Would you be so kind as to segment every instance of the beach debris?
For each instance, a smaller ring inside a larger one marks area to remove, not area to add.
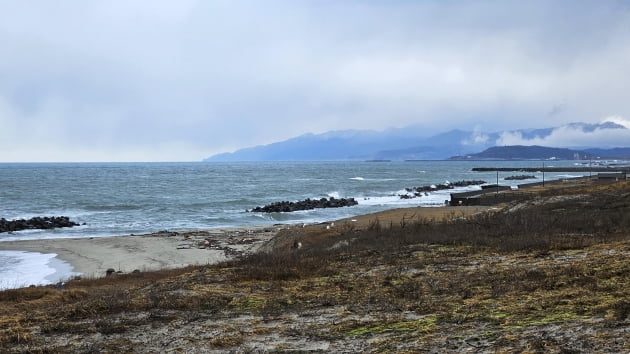
[[[177,249],[191,249],[192,247],[192,243],[190,242],[186,242],[188,243],[180,243],[177,247]]]
[[[0,233],[34,229],[52,229],[56,228],[80,226],[81,225],[70,220],[68,216],[60,216],[54,217],[34,217],[30,219],[25,219],[7,220],[4,218],[0,218]]]
[[[194,239],[195,244],[198,249],[208,249],[212,248],[213,240],[209,238],[204,238],[206,239]]]
[[[168,237],[177,236],[180,234],[178,232],[167,230],[169,229],[165,229],[152,234],[152,235],[159,236],[164,236]]]
[[[220,248],[220,249],[224,251],[225,256],[229,258],[230,257],[240,258],[241,257],[244,255],[244,252],[236,249],[235,248],[227,247],[228,246]]]

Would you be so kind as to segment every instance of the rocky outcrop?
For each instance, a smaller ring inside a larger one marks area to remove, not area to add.
[[[293,202],[285,201],[272,203],[262,207],[257,207],[251,210],[251,212],[264,212],[268,213],[275,212],[290,212],[302,210],[309,210],[319,208],[333,208],[351,206],[357,205],[359,203],[353,198],[344,198],[338,199],[331,197],[328,199],[324,198],[318,199],[308,199],[301,201]]]
[[[80,225],[70,220],[69,217],[63,216],[58,217],[36,217],[29,219],[7,220],[3,218],[0,219],[0,233],[18,231],[32,229],[49,229],[78,226]]]
[[[488,182],[481,180],[472,180],[470,181],[461,181],[450,183],[431,185],[421,186],[419,187],[405,188],[408,194],[403,194],[399,195],[401,199],[412,199],[427,194],[428,192],[442,190],[453,189],[457,187],[465,187],[475,185],[480,185]]]

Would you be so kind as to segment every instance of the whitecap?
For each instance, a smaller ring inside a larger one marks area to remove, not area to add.
[[[354,177],[352,178],[349,179],[351,180],[363,181],[366,180],[362,177]]]
[[[333,197],[331,198],[339,199],[340,197],[340,195],[338,191],[335,191],[327,193],[328,197]]]

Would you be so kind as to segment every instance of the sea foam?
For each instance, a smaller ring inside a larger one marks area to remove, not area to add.
[[[66,262],[59,260],[54,253],[46,254],[36,252],[14,251],[0,251],[0,289],[5,289],[25,287],[32,285],[44,285],[53,284],[67,279],[78,274],[72,271],[72,266]]]

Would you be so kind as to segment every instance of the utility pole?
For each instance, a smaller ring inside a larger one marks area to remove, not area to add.
[[[542,174],[543,180],[543,188],[545,185],[545,165],[543,160],[542,166],[542,170],[543,176]]]
[[[499,189],[499,171],[497,168],[496,173],[496,195],[498,195]]]

